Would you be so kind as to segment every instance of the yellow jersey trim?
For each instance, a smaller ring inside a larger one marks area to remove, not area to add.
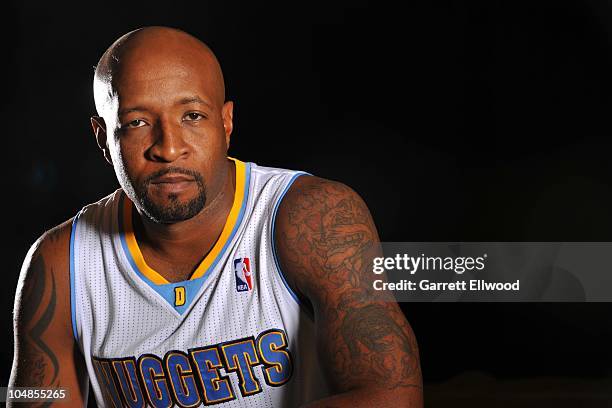
[[[245,198],[246,171],[246,167],[245,163],[237,159],[229,157],[235,164],[235,190],[233,203],[222,231],[219,237],[209,252],[204,258],[193,273],[189,280],[197,279],[203,276],[222,250],[230,238],[235,227]],[[133,202],[129,199],[125,199],[123,209],[123,223],[125,235],[125,239],[129,252],[140,272],[154,284],[169,284],[170,282],[147,264],[138,245],[133,229],[132,210]]]

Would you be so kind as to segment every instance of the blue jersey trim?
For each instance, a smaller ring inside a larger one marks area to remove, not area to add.
[[[75,274],[76,273],[75,266],[75,252],[74,248],[75,240],[75,236],[78,220],[82,212],[82,209],[73,219],[71,229],[70,241],[69,250],[69,270],[70,292],[71,321],[72,325],[73,333],[75,340],[77,343],[79,342],[76,323],[76,315]]]
[[[303,303],[288,283],[280,266],[278,259],[275,242],[275,224],[279,206],[282,200],[290,188],[298,177],[311,174],[304,172],[299,172],[294,174],[281,194],[274,207],[272,215],[272,235],[271,239],[274,262],[277,270],[286,288],[292,297],[303,309],[310,317],[313,317],[313,312],[307,307]]]
[[[120,240],[123,251],[132,268],[142,280],[162,297],[181,315],[187,310],[196,296],[202,286],[209,276],[209,271],[214,269],[225,253],[242,223],[249,196],[250,186],[251,164],[247,162],[245,165],[245,178],[244,195],[239,214],[235,224],[229,237],[217,256],[206,271],[201,277],[178,282],[173,282],[165,284],[156,284],[146,277],[138,268],[128,248],[123,227],[123,218],[120,212],[118,218],[119,222]],[[181,286],[185,288],[186,296],[185,303],[180,306],[174,306],[174,291],[177,286]],[[119,209],[123,208],[123,200],[125,200],[125,194],[122,194],[119,204]]]

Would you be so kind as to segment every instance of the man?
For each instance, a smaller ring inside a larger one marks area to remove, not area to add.
[[[77,216],[46,233],[35,243],[25,259],[15,304],[15,357],[10,386],[59,387],[67,389],[73,405],[84,404],[88,394],[87,380],[89,376],[98,406],[194,406],[223,403],[227,406],[400,406],[422,406],[422,389],[417,347],[413,333],[396,303],[380,297],[372,289],[371,259],[380,252],[376,229],[365,204],[354,192],[342,184],[287,170],[266,168],[226,157],[232,131],[233,102],[225,101],[223,76],[215,56],[203,43],[180,30],[152,26],[125,34],[102,55],[94,77],[94,94],[98,116],[91,118],[94,135],[107,161],[113,166],[122,189],[83,209]]]

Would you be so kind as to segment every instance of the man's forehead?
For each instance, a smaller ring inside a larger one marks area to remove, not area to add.
[[[214,110],[216,106],[216,96],[209,86],[208,88],[204,81],[195,80],[191,77],[187,76],[175,76],[173,77],[160,77],[155,79],[129,82],[125,82],[114,87],[112,97],[115,101],[114,108],[120,111],[130,110],[135,106],[146,107],[152,110],[191,104],[200,104],[205,105],[209,108]]]
[[[129,54],[124,55],[122,59],[118,64],[112,76],[111,84],[119,86],[135,82],[152,82],[177,81],[187,78],[199,83],[205,83],[211,86],[219,86],[217,82],[222,81],[217,64],[206,54],[191,52],[184,50],[168,48],[159,50],[141,47]]]
[[[165,88],[175,86],[184,86],[191,82],[194,87],[209,87],[213,88],[217,85],[218,78],[209,66],[178,58],[172,58],[172,56],[156,56],[156,58],[135,58],[130,61],[126,61],[122,68],[115,73],[110,82],[114,90],[119,90],[127,88],[134,89],[152,86]]]

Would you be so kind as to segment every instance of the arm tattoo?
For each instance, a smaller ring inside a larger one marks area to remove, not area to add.
[[[350,191],[346,187],[327,183],[330,185],[316,186],[309,186],[307,190],[302,192],[303,196],[297,206],[289,210],[289,231],[285,231],[285,243],[294,254],[293,262],[299,265],[291,265],[301,270],[308,267],[316,274],[318,279],[333,280],[336,285],[341,285],[345,276],[341,276],[336,271],[342,267],[348,275],[350,284],[355,287],[359,286],[359,275],[363,252],[372,246],[373,240],[372,231],[373,225],[368,215],[367,208],[353,197],[341,197]],[[329,197],[337,196],[338,202],[329,204]]]
[[[59,365],[57,357],[45,342],[43,336],[54,316],[56,305],[56,290],[52,272],[50,275],[50,288],[47,288],[44,258],[38,254],[32,262],[31,269],[32,278],[28,279],[23,291],[21,302],[23,314],[19,323],[24,329],[23,333],[25,337],[20,341],[26,346],[19,363],[19,371],[23,374],[28,376],[27,385],[32,386],[50,386],[55,384],[59,373]],[[47,289],[49,291],[48,300],[43,302]],[[51,379],[45,382],[45,377]],[[50,362],[51,367],[47,366]],[[49,368],[53,371],[48,372]]]
[[[390,310],[379,304],[371,304],[366,306],[347,311],[341,326],[342,335],[349,350],[349,367],[345,367],[343,371],[349,369],[358,374],[366,376],[373,373],[384,377],[386,384],[390,389],[402,386],[420,386],[413,381],[419,370],[413,340],[402,330],[401,323],[394,320],[390,315]]]
[[[367,208],[358,196],[347,187],[340,184],[326,181],[312,182],[300,183],[288,197],[284,209],[286,213],[281,227],[276,232],[284,269],[288,271],[292,283],[314,303],[319,335],[319,350],[325,356],[322,360],[328,367],[333,384],[340,389],[349,389],[355,385],[376,383],[380,386],[390,389],[401,387],[421,387],[421,377],[416,340],[403,314],[396,303],[373,290],[372,284],[371,261],[381,252],[375,227]]]

